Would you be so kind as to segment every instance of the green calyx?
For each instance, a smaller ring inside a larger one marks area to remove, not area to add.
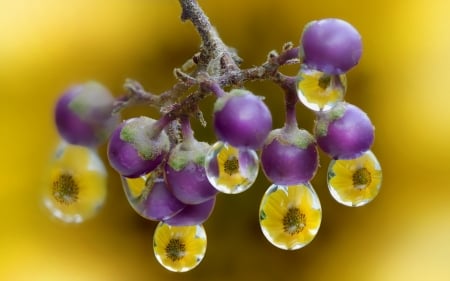
[[[273,130],[269,135],[266,142],[267,144],[271,143],[276,138],[281,144],[288,145],[293,145],[301,149],[306,149],[310,144],[315,143],[315,139],[308,131],[293,127],[295,128],[285,126],[284,128],[278,129]]]
[[[169,147],[169,141],[168,137],[164,131],[160,132],[156,137],[152,138],[149,137],[149,133],[153,130],[152,126],[156,121],[150,118],[146,117],[141,117],[137,118],[134,118],[128,121],[123,127],[120,134],[120,139],[131,144],[135,147],[140,157],[145,160],[151,160],[161,154],[161,151],[168,151]]]
[[[247,90],[241,89],[232,89],[229,93],[223,96],[219,97],[216,101],[214,105],[214,112],[217,112],[222,110],[222,109],[230,98],[238,96],[242,96],[250,94],[253,95],[253,93]]]
[[[189,149],[186,149],[182,143],[178,144],[177,146],[172,149],[168,162],[171,168],[177,171],[181,170],[185,167],[190,163],[194,163],[200,166],[204,166],[205,157],[207,152],[210,147],[210,145],[204,142],[199,142],[195,141],[195,143],[189,145]]]
[[[340,102],[328,111],[319,113],[318,117],[315,124],[315,134],[318,136],[326,136],[328,132],[328,128],[330,124],[331,123],[336,120],[342,118],[345,113],[347,106],[345,102]]]
[[[101,84],[95,81],[89,81],[72,89],[77,92],[78,90],[79,94],[75,96],[69,104],[69,108],[83,120],[89,120],[92,118],[91,114],[95,111],[96,116],[108,116],[111,112],[112,107],[114,100],[108,89]]]

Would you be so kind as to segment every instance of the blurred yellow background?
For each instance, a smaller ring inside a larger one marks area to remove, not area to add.
[[[384,280],[450,280],[450,189],[449,185],[450,165],[450,85],[450,21],[447,14],[450,4],[445,0],[427,1],[363,1],[349,0],[333,1],[199,0],[226,43],[238,49],[246,67],[262,63],[270,50],[279,49],[287,41],[298,42],[304,24],[311,20],[326,17],[340,17],[350,22],[362,33],[364,49],[360,64],[348,74],[348,100],[364,109],[368,113],[376,127],[376,138],[373,150],[383,166],[384,177],[381,193],[371,204],[358,209],[344,207],[333,201],[326,188],[324,176],[329,159],[321,157],[322,167],[313,182],[322,202],[323,218],[321,229],[313,242],[303,249],[293,252],[278,250],[267,242],[260,231],[257,219],[259,201],[268,184],[261,173],[256,185],[246,193],[235,196],[219,196],[214,213],[205,225],[208,237],[208,250],[202,263],[191,272],[180,274],[171,273],[162,268],[153,256],[152,235],[156,224],[142,219],[128,206],[117,177],[110,169],[108,201],[97,217],[80,225],[64,225],[51,218],[41,206],[39,190],[46,164],[59,139],[52,122],[54,101],[65,88],[74,83],[94,79],[103,83],[117,95],[121,95],[123,81],[129,77],[139,81],[150,91],[161,92],[173,83],[172,69],[181,65],[197,50],[199,39],[190,23],[181,23],[178,0],[0,0],[0,156],[0,280]],[[267,95],[278,126],[283,122],[281,91],[269,83],[256,83],[248,86],[260,94]],[[313,115],[299,106],[299,124],[310,130]],[[210,126],[202,132],[197,124],[196,136],[202,140],[213,140]],[[147,112],[141,108],[124,112],[125,117]],[[210,118],[210,104],[205,101],[205,117]]]

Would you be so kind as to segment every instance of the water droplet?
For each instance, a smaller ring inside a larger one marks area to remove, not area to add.
[[[315,111],[325,111],[330,109],[339,102],[343,101],[347,86],[346,78],[345,74],[339,75],[331,75],[312,69],[307,68],[306,66],[302,65],[301,69],[298,75],[297,93],[300,101],[308,108]]]
[[[168,190],[167,185],[163,178],[155,173],[150,173],[143,176],[135,178],[129,178],[121,176],[123,188],[127,199],[130,205],[138,214],[147,219],[152,220],[165,220],[179,213],[186,205],[181,202]]]
[[[369,150],[361,156],[354,159],[344,159],[332,160],[329,165],[327,178],[328,182],[328,187],[333,198],[338,202],[347,206],[357,207],[365,205],[373,200],[378,194],[381,186],[382,178],[382,172],[380,164],[374,154]]]
[[[201,262],[205,255],[207,242],[206,237],[206,233],[203,225],[181,226],[171,226],[160,221],[155,230],[153,240],[153,247],[155,256],[159,263],[165,268],[171,271],[178,272],[186,272],[196,267]]]
[[[259,169],[259,158],[255,151],[251,149],[237,148],[223,142],[218,141],[211,147],[206,156],[205,162],[206,174],[211,184],[218,190],[223,193],[234,194],[240,193],[251,187],[257,177]]]
[[[286,250],[294,250],[302,248],[311,242],[318,232],[321,223],[322,215],[321,205],[318,196],[309,182],[304,184],[292,185],[285,186],[279,185],[273,185],[268,188],[262,199],[259,212],[259,217],[261,229],[268,241],[278,248]]]
[[[106,187],[106,180],[107,176],[105,167],[97,152],[90,148],[62,143],[56,150],[54,156],[49,165],[49,175],[44,186],[43,195],[43,202],[46,208],[50,211],[51,215],[67,223],[80,223],[96,215],[104,204],[107,192]]]

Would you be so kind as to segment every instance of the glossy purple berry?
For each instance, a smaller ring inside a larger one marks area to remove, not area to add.
[[[188,204],[198,204],[206,201],[215,196],[219,192],[211,184],[207,177],[204,165],[206,153],[209,151],[210,145],[206,143],[193,140],[191,145],[186,148],[185,143],[181,143],[174,147],[171,151],[165,166],[165,177],[169,187],[173,194],[182,202]]]
[[[374,127],[366,113],[359,108],[349,103],[341,102],[330,110],[318,113],[314,131],[318,146],[327,154],[334,159],[350,159],[358,157],[371,148],[374,140]]]
[[[110,135],[119,122],[119,115],[112,115],[114,99],[109,90],[99,83],[93,81],[73,86],[66,90],[56,103],[54,115],[56,125],[58,132],[63,139],[71,144],[86,146],[91,147],[95,147],[103,143]]]
[[[261,151],[261,165],[266,176],[273,184],[280,185],[294,185],[310,181],[314,176],[318,168],[319,158],[317,149],[314,137],[310,133],[305,130],[301,130],[295,127],[289,129],[284,128],[273,130],[269,135]]]
[[[332,18],[329,18],[310,22],[306,25],[301,38],[301,50],[300,55],[304,64],[313,69],[316,69],[329,74],[341,74],[347,72],[358,63],[362,52],[362,43],[360,34],[353,26],[344,20]]]
[[[214,107],[214,127],[216,135],[220,140],[238,148],[244,147],[252,149],[258,149],[263,143],[272,128],[272,117],[270,111],[261,98],[248,91],[240,89],[235,89],[225,95],[218,98]]]
[[[216,195],[208,200],[202,203],[193,205],[186,205],[186,207],[178,213],[172,217],[163,221],[169,225],[178,226],[184,226],[201,224],[205,222],[209,218],[213,211],[216,199]]]
[[[147,117],[139,117],[127,120],[118,126],[111,136],[108,145],[108,159],[111,165],[117,172],[123,176],[131,178],[138,177],[148,173],[156,168],[161,162],[169,149],[170,145],[168,137],[164,131],[159,132],[153,137],[155,120]]]

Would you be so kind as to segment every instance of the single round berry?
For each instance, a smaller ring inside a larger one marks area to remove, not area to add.
[[[164,131],[158,132],[155,136],[154,129],[155,120],[147,117],[140,117],[127,120],[118,126],[113,133],[109,141],[108,148],[108,158],[111,165],[117,172],[123,176],[133,178],[146,174],[155,169],[161,162],[169,149],[170,145],[168,137]]]
[[[314,131],[318,146],[327,154],[332,158],[337,159],[349,159],[358,157],[371,148],[374,140],[374,127],[366,113],[359,108],[348,103],[342,102],[337,105],[328,111],[318,113]]]
[[[110,135],[119,122],[119,115],[112,115],[114,99],[109,90],[99,83],[95,82],[87,82],[87,83],[76,85],[71,87],[63,93],[56,103],[54,115],[56,125],[58,132],[63,139],[71,144],[86,146],[91,147],[95,147],[103,143]]]
[[[314,137],[306,131],[295,128],[289,129],[285,128],[273,130],[269,135],[261,151],[261,163],[264,173],[271,182],[278,185],[291,185],[303,183],[310,181],[314,176],[318,167],[319,159]]]
[[[212,213],[216,199],[216,195],[210,199],[202,203],[197,204],[193,205],[186,205],[180,212],[173,216],[167,219],[162,220],[169,225],[178,226],[186,226],[200,224],[204,223],[208,219]]]
[[[181,202],[169,191],[163,178],[157,177],[154,178],[154,175],[149,174],[136,178],[128,178],[121,176],[123,188],[128,201],[131,206],[138,214],[147,219],[157,221],[170,218],[181,211],[186,206]]]
[[[235,89],[225,95],[218,98],[215,103],[214,108],[214,127],[216,135],[220,140],[238,148],[243,147],[254,149],[258,149],[263,143],[272,128],[272,117],[270,111],[261,98],[248,91],[240,89]]]
[[[303,63],[314,69],[330,74],[341,74],[347,72],[358,63],[362,52],[362,45],[361,36],[357,30],[350,24],[344,20],[332,18],[329,18],[310,22],[306,25],[301,38],[301,49],[300,53]]]
[[[165,166],[165,176],[169,189],[173,192],[174,196],[184,203],[189,204],[196,204],[201,203],[210,199],[218,193],[218,192],[210,182],[207,177],[204,165],[206,153],[209,151],[210,145],[204,142],[199,142],[192,140],[187,148],[184,142],[177,145],[171,151]]]

